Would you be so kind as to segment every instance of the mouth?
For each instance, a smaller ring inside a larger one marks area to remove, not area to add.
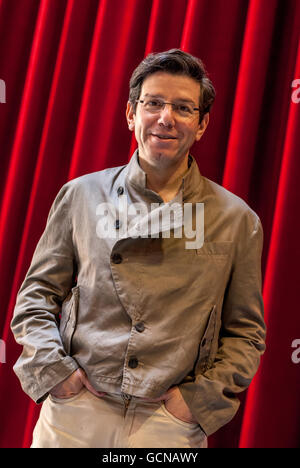
[[[175,140],[178,138],[173,136],[172,135],[160,134],[154,134],[152,133],[151,135],[161,140]]]

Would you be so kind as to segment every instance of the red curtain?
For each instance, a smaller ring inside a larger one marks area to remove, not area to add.
[[[28,268],[36,244],[43,230],[50,206],[60,187],[69,179],[90,172],[127,163],[136,144],[128,130],[125,117],[129,77],[146,53],[178,47],[202,58],[218,91],[206,135],[192,150],[202,173],[245,199],[261,218],[265,234],[263,258],[264,298],[268,331],[267,349],[258,372],[248,391],[242,394],[240,410],[233,421],[209,438],[209,447],[300,447],[300,353],[292,346],[300,345],[299,288],[300,246],[299,188],[300,180],[299,137],[300,125],[300,0],[0,0],[0,78],[2,85],[0,99],[0,258],[1,271],[0,292],[0,334],[1,354],[0,375],[0,447],[29,447],[31,434],[40,409],[22,391],[12,368],[21,351],[14,341],[9,327],[17,292]]]

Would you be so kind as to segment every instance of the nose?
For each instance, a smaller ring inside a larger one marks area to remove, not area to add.
[[[175,126],[174,110],[172,105],[167,103],[164,106],[160,111],[158,123],[165,126],[169,128]]]

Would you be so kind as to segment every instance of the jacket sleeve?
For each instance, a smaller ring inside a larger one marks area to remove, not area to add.
[[[265,325],[263,315],[263,302],[261,292],[261,256],[263,240],[263,232],[259,218],[255,215],[254,229],[252,216],[252,229],[247,228],[248,234],[242,237],[248,240],[238,247],[235,260],[233,264],[230,278],[225,292],[220,321],[219,332],[215,338],[216,342],[216,351],[214,357],[203,370],[196,375],[194,380],[180,384],[179,388],[186,403],[204,431],[209,436],[231,420],[237,412],[240,403],[235,394],[244,390],[248,387],[258,368],[261,354],[265,351]]]
[[[58,321],[62,303],[71,289],[76,269],[72,239],[71,224],[69,218],[68,200],[69,198],[68,183],[60,191],[53,204],[49,214],[45,230],[36,248],[30,267],[18,293],[14,314],[11,323],[11,328],[17,342],[23,346],[23,351],[15,365],[14,370],[20,380],[23,389],[35,402],[39,403],[45,399],[50,389],[70,375],[79,367],[75,360],[66,354],[61,339],[58,327]]]

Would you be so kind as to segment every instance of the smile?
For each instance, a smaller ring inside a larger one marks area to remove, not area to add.
[[[177,138],[173,136],[169,135],[156,134],[152,134],[152,136],[156,137],[162,140],[176,140]]]

